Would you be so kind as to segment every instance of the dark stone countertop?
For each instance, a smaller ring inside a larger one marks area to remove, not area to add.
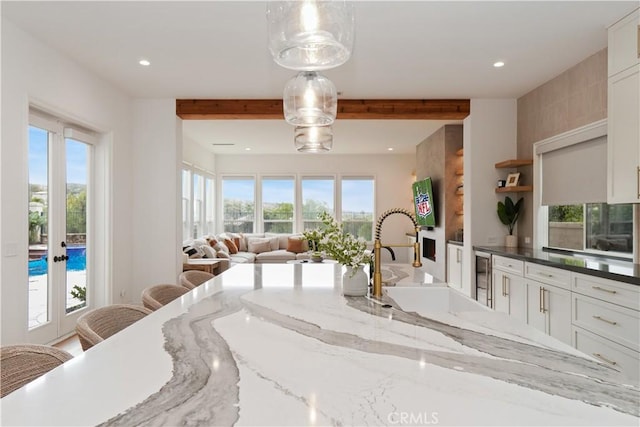
[[[559,252],[527,248],[510,248],[502,246],[474,246],[474,250],[482,251],[535,263],[595,276],[640,286],[640,264],[636,264],[620,260],[613,260],[587,255]]]

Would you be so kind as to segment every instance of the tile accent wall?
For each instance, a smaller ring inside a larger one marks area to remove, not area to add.
[[[586,59],[518,99],[517,124],[517,148],[518,158],[533,158],[533,143],[585,125],[607,117],[607,49],[605,48]],[[533,235],[533,198],[531,193],[523,193],[525,210],[518,223],[518,234],[520,238],[520,246],[532,246],[524,244],[523,237]],[[532,167],[525,167],[520,171],[529,177],[533,176]]]

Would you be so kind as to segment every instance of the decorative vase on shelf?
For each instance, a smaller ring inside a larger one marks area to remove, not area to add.
[[[518,239],[516,235],[506,235],[505,238],[505,247],[511,248],[515,248],[518,247]]]
[[[342,280],[343,295],[348,296],[366,296],[368,289],[368,278],[364,270],[364,265],[360,265],[356,267],[346,266],[346,271],[343,273]]]

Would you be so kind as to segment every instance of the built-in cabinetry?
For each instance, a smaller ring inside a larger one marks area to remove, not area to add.
[[[615,369],[623,372],[632,378],[640,379],[640,289],[636,286],[578,273],[572,273],[572,343],[577,349],[598,359]]]
[[[556,338],[599,360],[635,380],[640,379],[640,286],[625,283],[503,256],[492,255],[494,308],[523,321],[535,328]]]
[[[496,163],[495,166],[496,169],[511,169],[517,171],[520,167],[532,165],[534,160],[530,159],[513,159]],[[532,185],[524,185],[519,181],[516,186],[500,187],[496,187],[495,192],[497,193],[526,192],[530,192],[534,189]]]
[[[506,313],[526,323],[526,293],[525,284],[523,276],[523,262],[518,260],[499,256],[492,256],[492,277],[494,310]]]
[[[447,243],[447,282],[450,286],[458,289],[462,289],[463,254],[463,247],[457,244]]]
[[[640,199],[640,15],[639,8],[610,27],[608,33],[608,143],[608,170],[607,193],[608,203],[638,203]]]
[[[528,262],[525,262],[525,280],[527,291],[527,323],[540,330],[568,344],[572,344],[571,331],[571,294],[570,290],[571,272]]]

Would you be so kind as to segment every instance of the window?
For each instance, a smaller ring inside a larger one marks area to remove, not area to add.
[[[372,235],[374,212],[374,182],[373,178],[343,178],[341,188],[342,213],[341,218],[344,230],[358,237],[361,237],[368,241],[372,241]]]
[[[294,206],[295,182],[293,178],[264,178],[262,181],[262,211],[264,232],[285,233],[293,233],[294,223]]]
[[[198,238],[210,233],[214,233],[215,225],[214,219],[215,205],[214,192],[215,182],[213,177],[203,170],[185,166],[182,171],[182,230],[183,240],[194,238]]]
[[[233,232],[245,232],[250,233],[254,232],[255,212],[255,179],[246,177],[224,177],[222,183],[223,215],[223,225],[224,231]]]
[[[590,203],[582,205],[563,205],[549,206],[548,217],[548,243],[550,247],[583,251],[616,253],[625,256],[631,255],[633,251],[633,204],[609,205],[605,203]]]
[[[334,208],[334,178],[319,177],[317,178],[304,178],[301,180],[302,198],[302,208],[303,230],[316,228],[322,225],[318,218],[318,214],[325,211],[333,216],[335,215]]]
[[[215,183],[213,178],[207,177],[205,179],[205,202],[206,200],[205,209],[205,228],[204,232],[207,234],[215,234],[215,202],[214,193]]]
[[[195,239],[204,234],[204,210],[205,206],[204,199],[204,178],[201,174],[193,173],[193,230],[192,237]]]
[[[187,169],[183,169],[182,172],[182,230],[183,240],[189,239],[191,235],[191,201],[191,172]]]

